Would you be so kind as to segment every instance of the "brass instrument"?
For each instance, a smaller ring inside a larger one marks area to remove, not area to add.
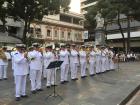
[[[112,57],[111,53],[108,53],[108,58],[111,59]]]
[[[0,50],[0,59],[4,60],[5,62],[7,59],[7,58],[3,50],[1,48]]]

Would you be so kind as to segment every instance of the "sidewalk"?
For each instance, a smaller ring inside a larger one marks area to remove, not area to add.
[[[52,94],[53,92],[53,88],[49,89],[45,89],[46,80],[42,80],[43,82],[43,87],[44,91],[36,94],[34,95],[30,93],[30,84],[29,79],[28,77],[27,89],[27,93],[30,97],[27,99],[23,99],[19,102],[15,102],[14,97],[14,82],[11,72],[10,74],[10,78],[6,81],[0,81],[0,105],[118,105],[140,84],[140,62],[136,62],[132,63],[128,62],[130,63],[124,63],[120,64],[120,66],[121,70],[112,71],[92,77],[88,77],[84,79],[79,78],[79,80],[75,81],[76,82],[70,80],[70,75],[69,78],[69,83],[65,85],[58,84],[61,82],[57,80],[58,85],[56,88],[57,93],[63,98],[62,101],[59,97],[55,99],[51,98],[46,99],[48,95]],[[57,74],[57,77],[61,76],[60,75],[59,70]],[[61,79],[56,79],[59,80]]]
[[[125,105],[140,105],[140,91],[136,92],[138,93]]]

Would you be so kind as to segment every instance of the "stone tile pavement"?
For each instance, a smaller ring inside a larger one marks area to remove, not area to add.
[[[58,97],[56,98],[48,98],[47,100],[47,96],[53,93],[53,88],[47,89],[45,86],[46,80],[42,80],[43,83],[42,83],[44,91],[38,93],[34,95],[30,93],[30,82],[28,77],[27,88],[27,93],[30,97],[26,99],[22,99],[21,101],[17,102],[15,101],[14,92],[14,80],[12,74],[12,70],[9,69],[9,76],[8,80],[6,80],[0,81],[0,105],[118,105],[140,84],[140,62],[130,62],[128,63],[121,63],[120,66],[121,70],[110,71],[103,74],[97,75],[93,77],[88,77],[84,79],[79,78],[79,80],[75,81],[71,81],[69,75],[69,83],[64,85],[60,84],[59,78],[60,74],[58,70],[57,73],[57,82],[58,86],[56,87],[56,91],[62,98],[62,99]]]

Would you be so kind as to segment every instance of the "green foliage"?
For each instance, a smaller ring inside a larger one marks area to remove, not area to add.
[[[30,23],[35,20],[42,20],[42,19],[44,15],[53,14],[51,15],[56,14],[58,14],[60,12],[60,8],[62,8],[66,11],[70,10],[69,9],[69,5],[71,0],[4,0],[0,0],[0,19],[3,23],[3,25],[4,27],[6,22],[5,18],[9,16],[14,18],[14,20],[23,21],[24,21],[25,24],[24,29],[22,41],[26,44],[26,34],[28,31],[30,27]],[[3,4],[5,1],[9,2],[7,4],[7,8],[3,8]]]
[[[137,20],[140,20],[140,0],[93,0],[97,2],[95,5],[88,9],[88,14],[87,12],[86,17],[89,22],[90,23],[92,23],[93,22],[95,17],[97,13],[98,10],[102,15],[102,16],[106,21],[110,21],[116,18],[118,14],[118,12],[121,14],[123,14],[127,16],[131,16]],[[92,25],[94,24],[90,24],[93,27]],[[92,0],[87,0],[90,1]]]

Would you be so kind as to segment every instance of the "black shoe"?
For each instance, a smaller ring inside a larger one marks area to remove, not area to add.
[[[48,78],[43,78],[45,80]]]
[[[65,82],[66,81],[61,81],[61,84],[64,84]]]
[[[1,82],[3,80],[1,79],[0,79]]]
[[[30,91],[32,92],[32,94],[36,94],[36,90]]]
[[[8,78],[4,78],[4,80],[8,80]]]
[[[78,78],[75,78],[75,80],[78,80]]]
[[[90,75],[91,77],[95,75],[93,74]]]
[[[16,101],[20,101],[20,97],[16,97],[15,101],[16,99]]]
[[[81,78],[84,78],[88,76],[86,76],[81,76]]]
[[[47,88],[51,88],[51,86],[46,86]]]
[[[81,76],[81,78],[86,78],[83,76]]]
[[[35,91],[43,91],[43,89],[38,89]]]
[[[74,81],[78,80],[78,78],[73,78],[75,79],[71,79]]]
[[[70,81],[65,81],[63,82],[68,83]]]
[[[50,85],[53,86],[58,86],[56,84],[54,85]]]
[[[28,98],[28,95],[21,95],[22,98]]]

